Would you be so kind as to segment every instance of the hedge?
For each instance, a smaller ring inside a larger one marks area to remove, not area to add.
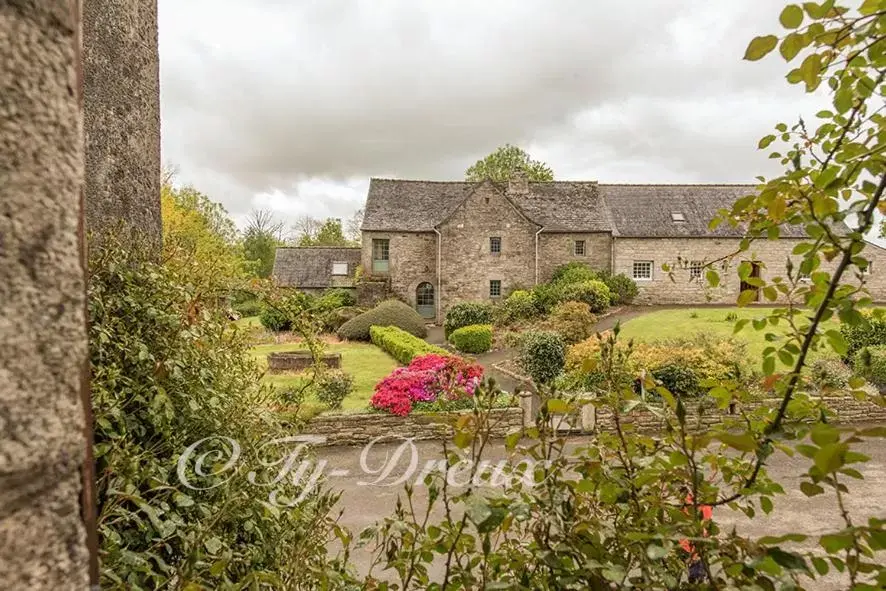
[[[492,326],[488,325],[470,325],[456,330],[451,333],[449,340],[457,350],[464,353],[477,354],[485,353],[492,348],[493,336]]]
[[[869,311],[864,311],[862,321],[856,324],[842,323],[840,329],[848,346],[846,357],[848,361],[854,357],[855,353],[866,347],[884,345],[886,345],[886,319],[876,317]]]
[[[357,316],[341,325],[336,334],[343,340],[355,340],[370,341],[370,326],[396,326],[413,335],[422,338],[428,335],[424,319],[410,306],[398,300],[386,300],[374,308]]]
[[[881,389],[886,388],[886,346],[878,345],[863,348],[856,353],[854,357],[854,370],[869,381]]]
[[[394,326],[371,326],[370,330],[371,342],[386,352],[403,365],[408,365],[415,356],[434,353],[448,356],[449,352],[442,348],[428,343],[422,339]]]
[[[561,373],[564,367],[566,352],[566,346],[561,336],[557,333],[544,331],[529,331],[522,335],[519,355],[517,359],[520,366],[533,380],[537,385],[550,383]]]
[[[595,280],[576,283],[568,284],[564,286],[560,292],[559,298],[559,302],[572,301],[582,302],[588,305],[593,313],[602,313],[609,307],[611,295],[609,288],[603,282]]]
[[[444,323],[444,332],[447,339],[453,331],[466,326],[491,324],[493,321],[493,305],[483,302],[463,302],[452,306],[448,311]]]

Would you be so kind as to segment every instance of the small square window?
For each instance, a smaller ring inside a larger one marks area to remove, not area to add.
[[[497,297],[501,297],[501,280],[490,280],[489,285],[489,293],[490,297],[496,298]]]
[[[671,213],[672,221],[677,222],[685,222],[686,220],[684,214],[680,212],[673,212]]]
[[[652,278],[653,261],[633,261],[632,274],[633,279],[638,280],[651,280]]]
[[[689,268],[690,278],[693,279],[701,278],[704,265],[703,261],[690,261]]]
[[[348,275],[348,262],[334,262],[332,265],[332,275],[337,276],[344,276]]]
[[[574,256],[585,256],[585,240],[574,240]]]
[[[499,255],[501,252],[501,237],[490,237],[490,253],[493,255]]]

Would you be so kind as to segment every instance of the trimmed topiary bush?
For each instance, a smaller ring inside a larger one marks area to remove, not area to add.
[[[448,351],[440,347],[431,344],[395,326],[371,326],[370,331],[371,342],[386,352],[400,363],[406,365],[410,363],[416,356],[427,354],[448,355]]]
[[[597,319],[586,303],[577,301],[568,301],[556,305],[553,309],[547,323],[550,329],[562,336],[565,342],[573,344],[588,338],[594,333],[594,329]]]
[[[849,380],[852,376],[852,371],[839,358],[823,358],[815,361],[810,368],[810,373],[813,384],[820,390],[829,389],[842,389],[848,387]]]
[[[521,320],[525,320],[530,319],[538,315],[539,311],[534,294],[532,292],[524,290],[515,290],[509,295],[507,299],[494,309],[494,319],[496,324],[505,325]]]
[[[846,360],[853,359],[855,353],[865,347],[886,345],[886,319],[875,317],[871,312],[867,311],[862,313],[864,319],[860,323],[853,325],[846,323],[842,323],[840,329],[843,336],[848,346],[848,351],[846,356]]]
[[[609,307],[611,294],[609,288],[601,281],[593,280],[579,283],[567,284],[560,291],[559,298],[559,302],[572,301],[582,302],[588,305],[593,313],[602,313]]]
[[[259,315],[259,319],[263,327],[270,331],[277,332],[287,331],[291,329],[291,320],[286,313],[276,307],[268,306],[264,306]]]
[[[487,352],[491,349],[493,340],[493,331],[491,325],[472,325],[457,329],[450,334],[449,341],[458,351],[473,354],[479,354]]]
[[[348,306],[332,309],[321,316],[321,323],[324,331],[330,333],[334,333],[346,322],[367,311],[363,308]]]
[[[467,326],[482,324],[491,324],[493,321],[493,305],[483,302],[464,302],[455,305],[448,310],[444,323],[444,332],[447,339],[454,330]]]
[[[544,384],[549,383],[559,376],[564,367],[566,355],[566,346],[561,336],[555,332],[545,331],[530,331],[522,335],[518,362],[521,367],[533,380],[537,384]]]
[[[424,319],[410,306],[397,300],[386,300],[374,308],[357,316],[346,322],[336,331],[339,338],[346,340],[353,340],[370,341],[370,327],[375,326],[396,326],[413,335],[422,338],[428,335]]]
[[[853,364],[855,372],[862,376],[882,390],[886,387],[886,346],[880,345],[863,348],[855,354]]]
[[[591,269],[587,264],[580,262],[571,262],[556,268],[549,283],[557,285],[564,285],[589,281],[598,280],[599,278],[598,273]]]
[[[336,410],[341,408],[343,400],[353,391],[354,383],[353,376],[340,369],[327,369],[319,375],[315,384],[317,399],[331,409]]]

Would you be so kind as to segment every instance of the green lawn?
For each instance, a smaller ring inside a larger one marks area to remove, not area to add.
[[[632,338],[638,341],[651,341],[668,338],[690,336],[700,332],[725,337],[733,336],[735,322],[726,320],[727,314],[734,313],[740,318],[754,319],[767,316],[770,310],[763,308],[687,308],[681,309],[656,311],[632,319],[623,324],[620,339]],[[735,337],[748,343],[748,352],[751,360],[759,362],[762,358],[762,352],[768,345],[777,343],[767,343],[764,338],[765,332],[784,332],[787,327],[782,320],[778,325],[757,332],[749,322]],[[825,323],[825,329],[839,326],[835,319]],[[824,353],[813,352],[813,357]]]
[[[234,325],[242,329],[250,329],[261,328],[262,326],[258,316],[252,316],[248,317],[244,317],[239,319],[234,322]]]
[[[342,369],[354,377],[354,392],[343,401],[342,411],[365,411],[373,392],[375,384],[397,367],[396,361],[374,345],[363,343],[338,343],[325,345],[328,352],[339,352],[342,356]],[[292,351],[304,348],[301,343],[287,343],[283,344],[264,344],[253,347],[250,352],[264,368],[267,353]],[[302,379],[299,375],[288,374],[266,375],[263,380],[278,387],[296,386]],[[306,409],[313,415],[320,409],[321,404],[311,397],[306,403],[312,409]]]

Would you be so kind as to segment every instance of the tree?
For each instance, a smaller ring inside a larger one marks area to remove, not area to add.
[[[281,235],[283,228],[283,223],[274,219],[273,214],[265,210],[257,210],[250,213],[242,243],[245,257],[251,264],[253,274],[260,278],[265,278],[270,276],[273,270],[276,249],[284,244]]]
[[[303,234],[298,241],[298,246],[353,246],[354,244],[345,237],[343,233],[341,220],[336,218],[328,218],[319,228],[314,235]]]
[[[360,208],[354,212],[354,214],[348,219],[346,231],[346,238],[356,244],[360,244],[362,237],[362,233],[361,228],[364,216],[364,209]]]
[[[166,265],[175,269],[205,291],[220,293],[232,288],[245,277],[245,261],[236,226],[222,205],[213,201],[209,197],[190,186],[178,188],[166,183],[161,189],[161,207],[163,226],[163,258]]]
[[[311,239],[316,235],[322,225],[321,220],[307,215],[301,215],[296,219],[291,228],[294,235],[292,241],[297,244],[306,236]]]
[[[476,182],[489,179],[495,182],[507,182],[518,172],[523,173],[529,181],[542,182],[554,181],[553,171],[543,162],[531,159],[529,155],[523,149],[506,143],[484,158],[479,160],[465,171],[466,180]]]

